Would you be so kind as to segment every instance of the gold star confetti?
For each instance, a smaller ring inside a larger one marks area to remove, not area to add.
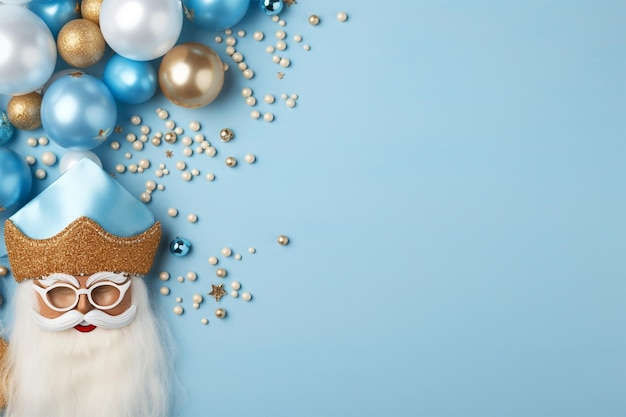
[[[70,76],[75,77],[79,77],[79,78],[83,76],[84,74],[83,72],[77,71],[78,72],[74,72],[70,74]]]
[[[93,138],[100,143],[104,142],[108,138],[110,131],[110,129],[105,129],[107,130],[100,129],[97,136]]]
[[[213,296],[218,303],[222,297],[226,294],[226,292],[223,288],[223,284],[216,285],[212,284],[212,291],[208,293],[208,295]]]
[[[173,151],[169,150],[168,149],[165,153],[165,155],[168,159],[169,158],[173,157]]]
[[[285,74],[281,72],[278,72],[277,74],[277,78],[278,80],[282,80],[285,76]]]
[[[187,19],[192,22],[194,21],[194,9],[189,10],[183,3],[183,5],[184,13]]]
[[[119,126],[119,125],[114,128],[114,133],[119,134],[123,132],[123,130],[122,126]]]
[[[295,0],[283,0],[283,3],[287,5],[289,7],[290,7],[295,4],[297,4],[297,1]]]

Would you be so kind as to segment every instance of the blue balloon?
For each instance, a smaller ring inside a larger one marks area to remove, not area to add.
[[[13,136],[15,128],[10,121],[6,112],[1,110],[0,111],[0,146],[6,144]]]
[[[50,85],[43,97],[41,108],[41,115],[42,125],[48,137],[62,147],[67,149],[80,151],[92,149],[104,142],[113,131],[117,120],[117,107],[114,97],[103,82],[92,76],[81,72],[75,72],[59,78]]]
[[[8,148],[0,148],[0,212],[5,210],[10,210],[24,203],[29,195],[32,187],[32,176],[30,168],[23,158],[14,151]]]
[[[49,28],[55,38],[56,38],[59,32],[64,25],[71,20],[81,18],[80,12],[77,8],[77,0],[53,0],[46,2],[32,2],[28,4],[28,8],[41,18]]]
[[[149,61],[136,61],[128,59],[119,55],[114,54],[107,63],[102,77],[103,81],[115,98],[121,102],[131,104],[139,104],[148,101],[155,93],[157,89],[157,76],[156,71]]]
[[[185,15],[191,22],[201,27],[214,31],[218,31],[233,27],[236,24],[245,16],[250,4],[250,0],[183,0]]]

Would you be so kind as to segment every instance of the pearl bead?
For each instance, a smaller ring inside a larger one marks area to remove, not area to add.
[[[41,160],[43,164],[48,166],[52,166],[56,163],[57,159],[56,155],[52,152],[46,151],[48,152],[44,152],[41,156]]]
[[[295,107],[296,105],[296,101],[290,98],[286,100],[286,105],[291,108]]]
[[[39,144],[38,143],[37,139],[33,137],[29,137],[27,140],[27,144],[32,147],[35,147]]]
[[[42,137],[38,138],[38,144],[42,146],[44,146],[48,145],[49,141],[47,137]]]
[[[210,146],[210,142],[206,140],[202,140],[200,143],[200,145],[203,150],[209,148]]]
[[[251,96],[249,97],[247,97],[245,101],[248,106],[254,106],[256,105],[256,101],[255,97]]]
[[[143,125],[142,127],[141,125],[140,131],[142,134],[147,135],[151,130],[149,126],[145,125]]]
[[[257,41],[260,41],[264,39],[264,33],[259,31],[255,31],[253,35],[253,39]]]
[[[189,147],[187,147],[183,149],[183,156],[189,157],[192,156],[193,152],[193,150]]]
[[[140,116],[136,115],[135,115],[130,118],[130,120],[131,124],[136,125],[136,126],[140,124],[141,124],[142,120]]]
[[[170,293],[170,289],[168,287],[164,286],[162,286],[159,291],[161,295],[169,295]]]
[[[175,165],[177,169],[182,170],[184,170],[186,167],[186,163],[183,161],[177,161]]]
[[[278,22],[280,19],[280,17],[276,15],[272,16],[271,20],[274,22]]]
[[[143,134],[139,136],[139,140],[144,143],[146,143],[148,139],[148,136],[144,134]]]
[[[199,170],[194,168],[195,169],[192,169],[191,173],[193,176],[197,176],[201,173],[200,172]]]
[[[117,141],[112,141],[110,144],[110,148],[114,150],[119,150],[120,148],[120,143]]]
[[[201,320],[201,324],[206,325],[210,322],[209,321],[207,318],[202,318]]]
[[[297,34],[293,36],[293,40],[298,43],[302,41],[302,36],[298,34]]]
[[[171,120],[167,120],[165,123],[165,127],[171,130],[173,130],[175,127],[175,122]]]
[[[181,173],[181,177],[183,180],[188,182],[189,181],[192,179],[192,175],[189,171],[185,171]]]
[[[146,169],[150,167],[150,162],[146,159],[141,159],[138,164],[139,164],[140,167]]]
[[[216,36],[214,39],[215,42],[219,44],[220,43],[222,43],[223,39],[221,36]]]
[[[170,173],[169,169],[163,169],[163,175],[169,175]]]
[[[236,51],[234,47],[232,46],[228,46],[225,50],[226,53],[230,56],[232,56],[235,52]]]
[[[190,146],[193,142],[192,138],[188,136],[184,136],[181,140],[181,143],[186,146]]]
[[[205,137],[202,133],[197,133],[194,137],[194,141],[197,143],[201,143],[206,142]]]
[[[225,163],[228,167],[232,168],[236,166],[237,162],[235,158],[233,157],[228,157],[225,159]]]
[[[234,54],[233,52],[232,59],[237,63],[242,62],[243,60],[243,55],[239,52],[235,52]]]
[[[247,292],[243,292],[241,295],[242,299],[245,301],[250,301],[252,299],[252,295],[251,294]]]
[[[348,16],[346,12],[345,12],[342,11],[337,14],[337,20],[341,22],[345,22],[348,18]]]
[[[141,151],[143,149],[144,145],[141,141],[137,141],[133,142],[132,146],[134,150]]]
[[[254,73],[251,69],[247,69],[243,71],[243,74],[244,78],[248,79],[252,79],[254,77]]]
[[[25,157],[26,162],[30,165],[32,166],[33,165],[36,163],[36,160],[34,156],[30,155],[29,155]]]
[[[288,237],[284,235],[279,235],[281,236],[278,236],[277,240],[280,245],[286,245],[289,243],[289,239]]]
[[[41,180],[45,179],[47,175],[46,171],[40,168],[35,171],[35,176],[36,178]]]
[[[246,87],[242,89],[241,93],[244,98],[250,97],[252,94],[252,89],[248,87]]]
[[[208,181],[214,181],[215,177],[216,176],[212,173],[208,173],[205,177]]]
[[[227,314],[225,309],[221,308],[217,308],[215,311],[215,316],[220,319],[224,318],[226,315]]]
[[[201,147],[201,146],[197,146],[199,147],[196,147],[196,153],[200,154],[204,152],[204,148]]]
[[[308,19],[308,21],[310,24],[315,26],[319,24],[320,23],[320,19],[319,16],[315,15],[310,15]]]
[[[264,97],[264,101],[269,104],[271,104],[275,102],[275,98],[274,96],[270,94],[266,94]]]
[[[234,259],[239,261],[240,260],[242,259],[242,255],[238,254],[237,253],[234,257]]]
[[[251,118],[255,119],[259,119],[260,117],[260,112],[257,110],[253,110],[252,112],[251,110],[250,116],[251,114]]]
[[[263,115],[263,119],[267,122],[272,122],[274,119],[274,115],[271,113],[266,113]]]
[[[166,187],[162,184],[159,184],[157,187],[157,188],[159,191],[163,191],[165,188]]]
[[[239,62],[238,65],[238,69],[242,71],[246,70],[248,67],[246,63],[244,62]]]
[[[163,170],[164,168],[165,170],[166,166],[164,163],[160,163],[159,165],[159,169]]]
[[[279,64],[283,67],[289,67],[290,65],[290,60],[287,58],[283,57],[282,59],[281,57]]]
[[[295,94],[292,94],[290,98],[294,100],[297,100],[298,99],[298,95],[294,93]]]
[[[163,120],[167,119],[169,117],[169,113],[165,110],[160,109],[157,114],[158,117]]]
[[[277,39],[281,40],[285,39],[286,35],[286,32],[283,30],[278,30],[275,35]]]
[[[218,268],[216,271],[216,276],[220,278],[225,278],[227,276],[227,272],[226,269],[222,268]]]
[[[137,170],[138,173],[142,173],[144,172],[144,168],[140,167],[138,167]]]
[[[246,33],[244,30],[239,30],[237,33],[239,37],[245,37]]]
[[[250,254],[254,254],[256,251],[256,249],[254,247],[250,247],[249,249],[248,247],[248,251]]]
[[[126,169],[125,165],[121,164],[116,164],[115,169],[116,172],[119,173],[124,173]]]
[[[203,296],[200,294],[197,293],[192,295],[192,302],[197,303],[202,303],[203,301]]]
[[[151,195],[148,193],[145,192],[140,194],[140,199],[143,203],[147,203],[151,201]]]
[[[236,38],[232,37],[233,36],[228,36],[225,41],[225,43],[229,46],[235,46],[237,42]]]
[[[200,127],[200,123],[197,121],[191,121],[189,124],[189,128],[193,131],[199,131],[201,126]]]
[[[128,166],[128,170],[132,173],[133,173],[137,172],[138,168],[139,167],[135,164],[129,164]]]
[[[282,19],[278,21],[279,26],[283,27],[286,26],[286,21]]]
[[[184,256],[188,254],[191,249],[191,243],[187,240],[183,238],[177,237],[170,243],[169,248],[170,252],[175,256]]]
[[[282,41],[277,41],[275,45],[276,49],[283,51],[287,48],[287,44],[284,41],[280,40]]]
[[[135,142],[137,138],[135,134],[133,133],[128,133],[126,136],[127,143],[128,142]]]
[[[182,298],[180,297],[176,297],[175,300],[177,303],[181,303],[182,302]]]
[[[303,44],[303,49],[306,51],[310,51],[311,48],[310,45],[306,44],[304,46]]]
[[[250,164],[254,163],[256,160],[256,156],[250,153],[249,153],[247,154],[246,154],[244,158],[246,163]]]
[[[234,281],[230,283],[230,287],[234,290],[239,290],[241,288],[241,284],[237,281]]]
[[[161,143],[161,139],[155,136],[151,139],[151,143],[155,146],[159,146]]]
[[[223,63],[223,71],[226,72],[228,71],[230,67],[229,66],[227,63]]]
[[[238,291],[233,290],[233,291],[230,292],[231,297],[236,298],[238,298],[239,294]]]
[[[183,276],[178,276],[177,279],[177,281],[181,283],[185,281],[183,280],[185,280]]]
[[[194,309],[198,309],[200,308],[200,304],[198,303],[193,303],[192,306]]]
[[[168,272],[166,271],[162,271],[159,275],[160,280],[165,281],[169,280],[170,276]]]
[[[147,180],[145,184],[146,189],[151,190],[157,189],[156,188],[156,182],[152,180]]]
[[[282,93],[281,95],[281,99],[286,100],[288,97],[289,96],[285,93]]]
[[[272,54],[276,51],[275,50],[274,46],[268,45],[265,50],[266,50],[267,53]]]
[[[156,175],[159,179],[160,178],[164,175],[162,170],[161,169],[157,169],[155,172],[155,177]]]
[[[205,150],[206,155],[210,157],[214,157],[217,153],[217,149],[211,146]]]
[[[223,247],[221,251],[222,255],[228,257],[232,255],[232,250],[230,248],[226,247]]]
[[[8,275],[9,271],[7,267],[3,265],[0,265],[0,277],[3,277]]]
[[[187,215],[187,221],[191,223],[196,223],[198,220],[198,216],[196,214],[192,213],[191,213]]]
[[[208,259],[208,263],[212,265],[216,265],[218,262],[218,258],[214,256],[210,256]]]
[[[280,63],[281,58],[277,55],[273,55],[272,58],[272,62],[278,64]]]
[[[173,308],[173,310],[174,314],[178,315],[182,315],[184,311],[183,307],[178,305]]]

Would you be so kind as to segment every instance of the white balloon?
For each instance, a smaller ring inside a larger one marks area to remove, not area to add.
[[[0,94],[13,95],[19,95],[29,93],[41,88],[50,77],[55,68],[57,54],[56,43],[46,24],[33,12],[21,6],[15,5],[0,5]]]
[[[182,5],[180,0],[103,0],[100,11],[100,29],[108,45],[118,54],[129,59],[139,61],[147,61],[163,56],[175,45],[182,30],[183,18]]]
[[[102,163],[98,156],[94,153],[90,151],[69,151],[64,154],[59,163],[59,170],[60,174],[64,173],[73,166],[85,157],[93,161],[102,168]]]
[[[2,0],[0,3],[9,4],[23,4],[28,3],[32,0]]]

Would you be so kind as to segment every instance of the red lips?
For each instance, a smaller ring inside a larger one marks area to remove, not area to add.
[[[91,324],[89,325],[79,325],[81,324],[77,325],[74,328],[80,332],[81,332],[85,333],[90,332],[96,328],[96,326]]]

